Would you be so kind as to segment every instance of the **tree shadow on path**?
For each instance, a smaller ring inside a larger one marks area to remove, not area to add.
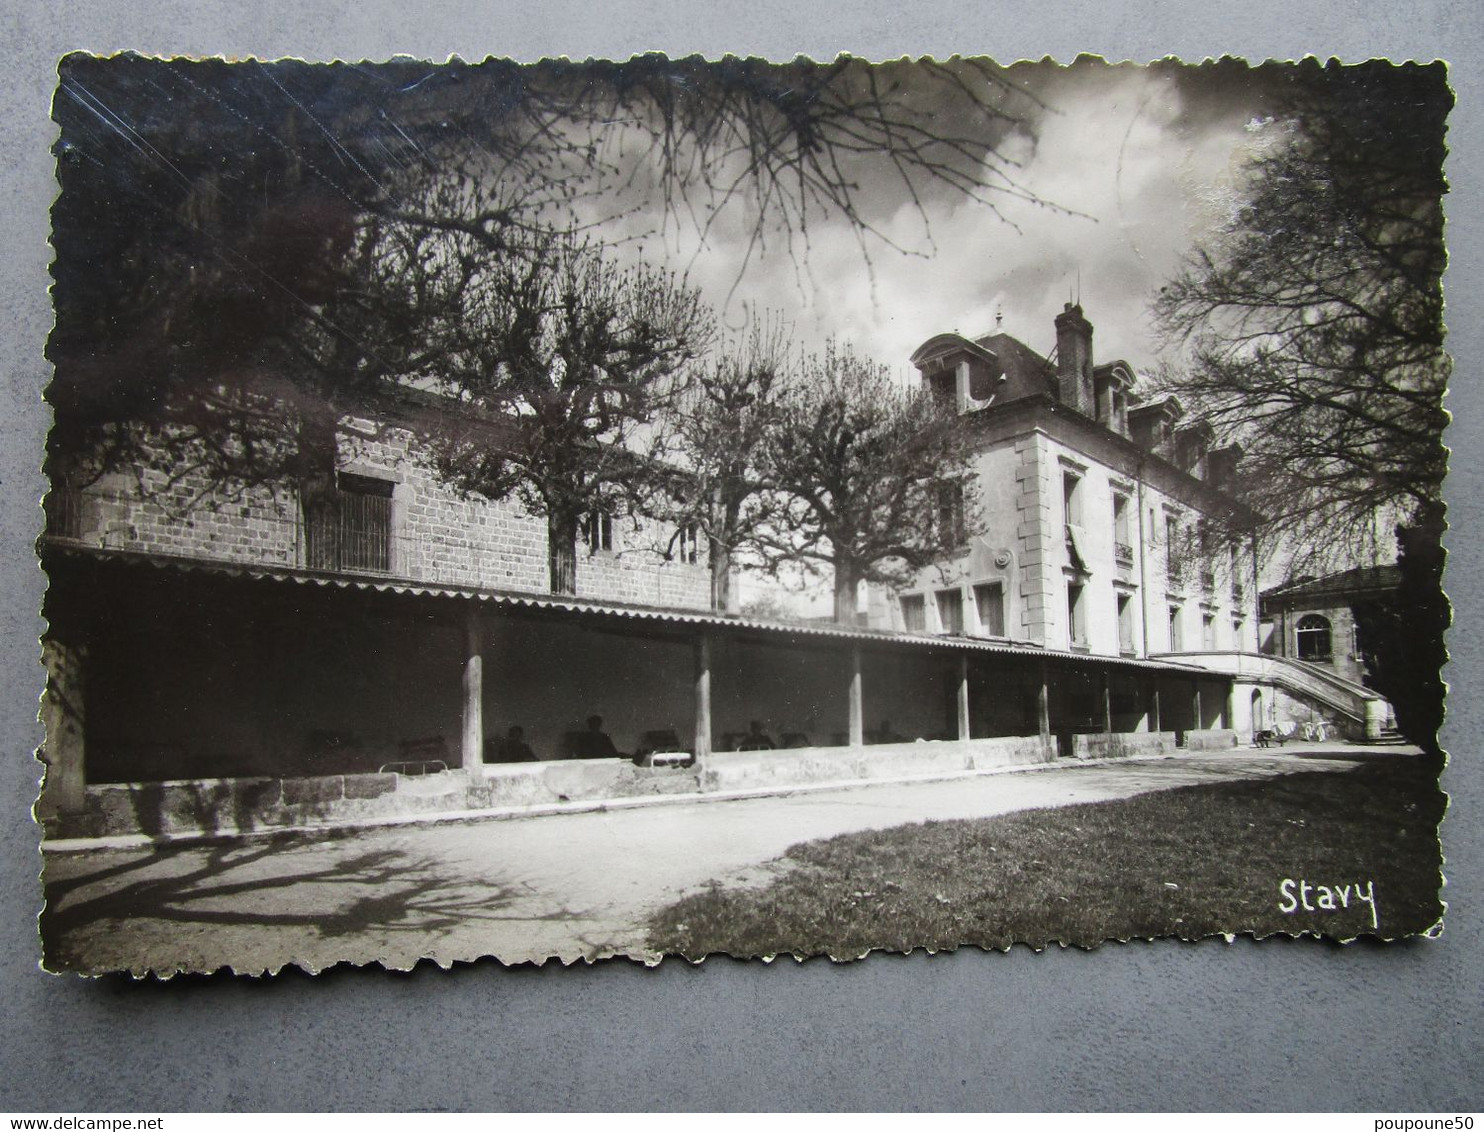
[[[506,882],[455,875],[434,858],[414,858],[393,849],[369,849],[307,868],[283,838],[255,844],[165,849],[45,885],[46,904],[40,918],[44,965],[48,970],[94,972],[139,966],[110,943],[117,930],[100,938],[98,928],[145,921],[221,927],[311,928],[319,939],[345,938],[370,933],[415,933],[426,939],[425,952],[440,937],[471,921],[509,919],[510,906],[522,893]],[[523,918],[560,919],[573,914],[560,910]],[[285,861],[281,872],[266,872],[276,855]],[[334,886],[317,894],[310,886]],[[196,858],[181,869],[181,858]]]

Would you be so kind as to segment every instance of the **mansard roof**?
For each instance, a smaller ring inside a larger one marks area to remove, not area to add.
[[[1401,583],[1401,570],[1394,564],[1354,568],[1319,577],[1306,577],[1265,590],[1260,595],[1261,604],[1293,608],[1299,605],[1341,605],[1356,601],[1375,598],[1394,591]]]
[[[1003,369],[1005,379],[998,393],[997,404],[1002,405],[1025,397],[1057,394],[1056,367],[1051,361],[1017,339],[1005,333],[999,332],[976,339],[978,345],[992,352]]]

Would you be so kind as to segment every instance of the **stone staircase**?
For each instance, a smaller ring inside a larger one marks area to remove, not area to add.
[[[1158,658],[1193,664],[1233,677],[1241,684],[1274,686],[1317,712],[1341,724],[1351,737],[1371,742],[1385,741],[1390,708],[1385,698],[1370,688],[1340,677],[1318,665],[1286,658],[1239,652],[1184,652],[1163,655]],[[1395,743],[1406,742],[1390,728]]]

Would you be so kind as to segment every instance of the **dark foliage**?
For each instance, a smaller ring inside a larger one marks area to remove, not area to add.
[[[1294,69],[1276,117],[1263,127],[1274,138],[1250,163],[1244,204],[1220,238],[1198,251],[1158,299],[1157,312],[1167,331],[1190,342],[1194,364],[1165,383],[1246,449],[1240,488],[1249,503],[1270,518],[1270,531],[1322,556],[1367,550],[1377,513],[1408,521],[1438,498],[1446,466],[1442,398],[1450,366],[1443,348],[1441,276],[1445,261],[1442,226],[1444,120],[1452,102],[1442,66],[1310,65]]]
[[[1424,508],[1415,523],[1397,527],[1401,581],[1391,599],[1355,609],[1370,684],[1390,701],[1396,712],[1398,729],[1407,739],[1434,754],[1440,753],[1439,733],[1444,717],[1446,689],[1441,670],[1447,659],[1445,633],[1451,622],[1451,608],[1442,587],[1446,554],[1441,541],[1447,525],[1444,505],[1437,503]]]
[[[843,217],[865,235],[875,222],[858,189],[862,162],[896,171],[911,198],[934,187],[987,200],[1017,189],[995,147],[1013,125],[1015,90],[998,69],[979,62],[895,64],[674,60],[653,56],[622,63],[314,64],[71,57],[62,60],[55,108],[60,195],[54,210],[56,328],[48,347],[56,374],[48,395],[58,418],[51,442],[54,475],[74,476],[151,463],[176,476],[195,468],[216,486],[322,479],[334,463],[334,422],[372,406],[397,373],[437,365],[438,296],[388,272],[387,226],[457,233],[512,257],[542,228],[566,229],[662,201],[659,217],[699,226],[735,201],[755,219],[754,244],[781,235],[791,245],[826,215]],[[488,188],[480,209],[439,210],[438,183]]]

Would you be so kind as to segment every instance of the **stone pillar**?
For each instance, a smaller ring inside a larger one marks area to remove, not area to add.
[[[1364,739],[1369,740],[1375,740],[1380,739],[1385,726],[1386,708],[1386,701],[1378,699],[1364,701]]]
[[[852,646],[850,653],[851,673],[849,688],[849,703],[848,740],[850,747],[860,747],[864,745],[864,722],[862,688],[862,660],[860,646]]]
[[[1105,729],[1105,733],[1110,739],[1113,732],[1110,678],[1108,670],[1104,668],[1101,675],[1101,684]]]
[[[87,651],[79,646],[68,646],[47,638],[43,643],[43,659],[48,675],[40,713],[46,735],[40,754],[47,768],[38,810],[43,821],[81,814],[85,810],[86,790],[85,763],[84,670]]]
[[[958,738],[964,742],[971,738],[969,690],[969,659],[966,653],[959,657],[957,696],[957,724]]]
[[[478,605],[470,601],[465,617],[465,658],[462,683],[463,703],[461,754],[461,767],[467,774],[479,781],[483,781],[483,748],[484,744],[482,659],[483,627]]]
[[[1049,689],[1047,665],[1043,660],[1040,666],[1040,675],[1037,705],[1039,734],[1043,748],[1050,754],[1051,750],[1051,737],[1049,707]]]
[[[1152,682],[1151,707],[1151,730],[1158,732],[1162,730],[1161,710],[1159,680],[1156,676]]]
[[[711,694],[712,645],[710,634],[703,632],[696,641],[695,656],[695,712],[694,757],[698,762],[709,757],[712,752],[712,717]]]
[[[1192,680],[1192,709],[1193,715],[1191,730],[1203,730],[1201,692],[1199,680]]]

